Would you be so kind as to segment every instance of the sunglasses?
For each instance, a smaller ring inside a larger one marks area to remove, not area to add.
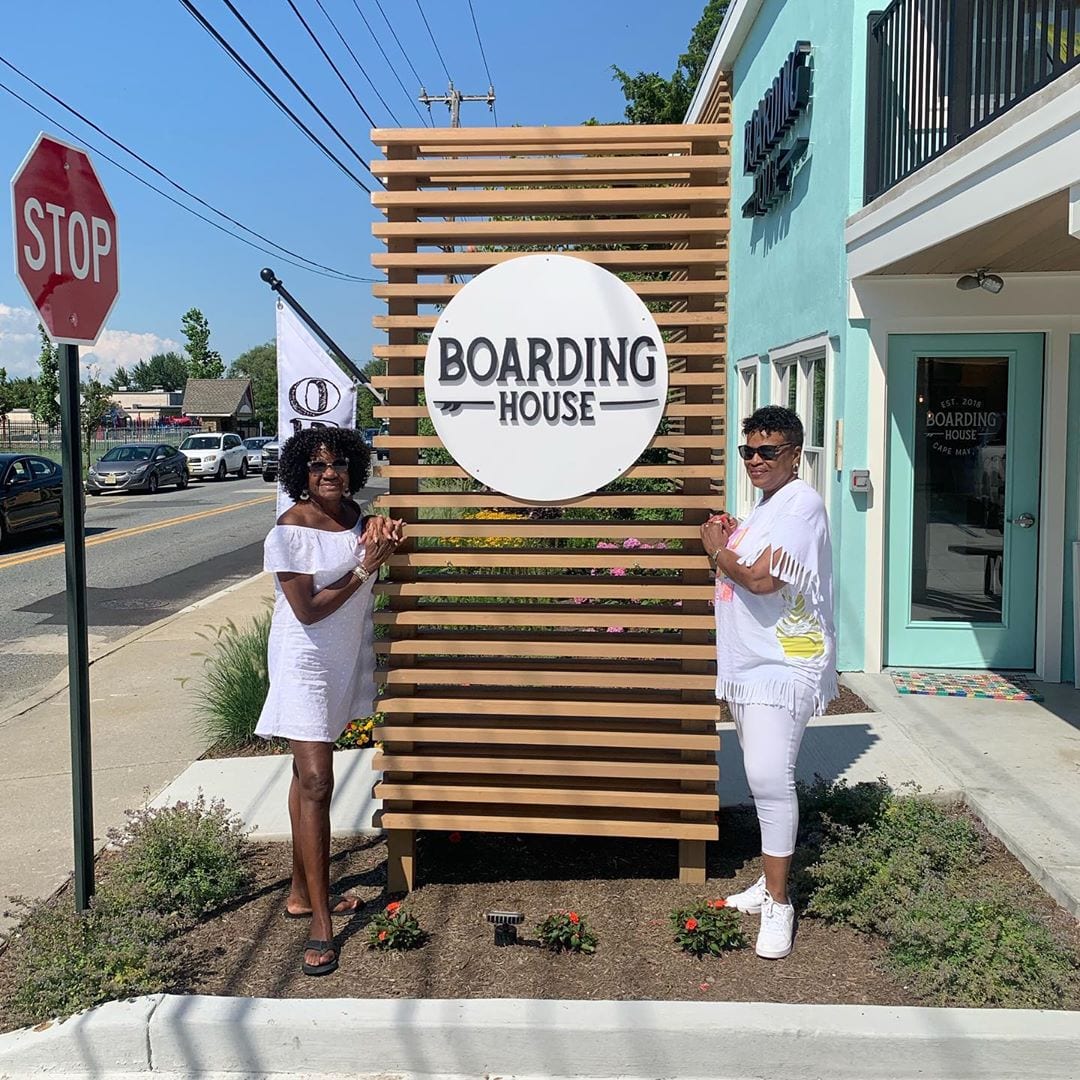
[[[797,445],[789,442],[775,445],[766,444],[754,447],[744,444],[738,446],[738,452],[743,461],[750,462],[756,454],[765,462],[775,461],[784,449]]]
[[[308,461],[307,466],[309,473],[315,473],[320,474],[324,473],[327,468],[331,468],[337,471],[348,471],[349,465],[347,459],[338,458],[331,461]]]

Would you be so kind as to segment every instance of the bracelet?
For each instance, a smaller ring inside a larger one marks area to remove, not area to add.
[[[365,584],[371,576],[372,572],[366,569],[362,564],[358,564],[351,572],[361,585]]]
[[[720,547],[713,552],[710,557],[714,564],[718,563],[719,556],[726,548]]]

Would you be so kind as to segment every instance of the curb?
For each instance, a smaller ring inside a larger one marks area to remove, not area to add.
[[[131,644],[168,625],[185,615],[189,614],[254,582],[265,575],[263,571],[197,601],[155,622],[140,628],[123,637],[99,647],[90,657],[89,667]],[[0,714],[0,726],[3,726],[62,693],[68,688],[69,680],[66,670],[54,677],[48,684]]]
[[[343,999],[262,999],[159,995],[103,1006],[41,1031],[26,1030],[0,1036],[0,1076],[130,1074],[199,1076],[336,1075],[407,1078],[479,1077],[710,1078],[717,1080],[780,1075],[793,1080],[903,1080],[916,1076],[945,1080],[1072,1080],[1080,1054],[1080,1014],[1027,1010],[974,1010],[897,1007],[638,1001]]]

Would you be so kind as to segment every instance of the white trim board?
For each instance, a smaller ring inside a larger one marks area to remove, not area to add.
[[[1071,189],[1080,179],[1080,68],[1054,82],[914,174],[911,178],[849,218],[845,228],[849,280],[863,277],[1062,190]]]

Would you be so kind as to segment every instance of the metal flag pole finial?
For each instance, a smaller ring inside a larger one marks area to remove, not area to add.
[[[260,278],[280,297],[279,302],[286,302],[311,331],[320,340],[337,363],[341,366],[381,404],[385,404],[385,395],[373,386],[369,378],[346,354],[284,286],[282,282],[271,268],[265,266],[260,272]]]

